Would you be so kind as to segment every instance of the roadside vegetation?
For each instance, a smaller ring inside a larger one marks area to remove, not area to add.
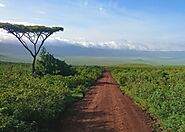
[[[141,65],[121,65],[119,66],[115,66],[110,68],[114,77],[119,82],[122,91],[130,96],[140,105],[150,113],[157,121],[161,126],[164,131],[185,132],[185,67],[181,66],[161,66],[155,67],[157,66]]]
[[[0,62],[0,131],[11,131],[22,132],[47,131],[53,122],[62,116],[63,112],[69,105],[83,97],[85,93],[95,82],[102,74],[102,68],[97,66],[73,66],[67,65],[64,61],[54,58],[55,57],[46,51],[42,51],[40,58],[37,62],[37,76],[31,76],[31,64],[11,63]]]
[[[52,127],[52,122],[56,121],[63,116],[65,108],[82,98],[89,89],[102,74],[103,68],[98,66],[73,66],[66,64],[66,62],[58,59],[44,49],[43,49],[37,62],[36,69],[36,76],[32,76],[31,71],[32,69],[31,64],[0,62],[0,131],[10,132],[8,131],[26,132],[48,131],[49,127]],[[118,82],[122,91],[132,97],[141,107],[145,109],[156,119],[156,123],[160,125],[164,131],[173,131],[181,132],[185,131],[185,67],[181,66],[161,66],[139,65],[121,65],[117,66],[107,67],[111,70],[114,77]]]

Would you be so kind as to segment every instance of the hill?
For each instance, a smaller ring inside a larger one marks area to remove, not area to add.
[[[141,51],[137,50],[115,49],[104,48],[86,47],[64,43],[60,43],[62,42],[58,43],[46,43],[45,46],[49,52],[53,54],[55,56],[64,59],[71,64],[88,64],[107,65],[116,64],[131,63],[135,63],[159,65],[184,65],[185,63],[185,52],[181,51]],[[23,47],[23,46],[17,43],[10,42],[8,43],[0,43],[0,56],[1,54],[0,60],[7,61],[31,62],[31,58],[29,54]]]

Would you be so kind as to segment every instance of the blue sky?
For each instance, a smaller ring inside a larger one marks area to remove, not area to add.
[[[55,25],[64,27],[65,31],[62,33],[55,34],[52,39],[60,41],[66,41],[73,44],[77,43],[84,46],[90,46],[101,47],[106,46],[110,48],[123,48],[143,50],[185,50],[185,0],[29,0],[0,0],[0,21],[4,22],[8,21],[8,22],[28,24],[38,24],[51,26]],[[1,31],[0,40],[9,38],[5,33]]]

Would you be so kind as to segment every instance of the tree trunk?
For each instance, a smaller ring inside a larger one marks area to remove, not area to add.
[[[32,75],[35,76],[36,72],[35,74],[36,70],[35,66],[36,60],[36,56],[33,57],[32,68]]]

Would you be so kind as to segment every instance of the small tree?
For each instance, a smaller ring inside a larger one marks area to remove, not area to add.
[[[31,55],[33,57],[32,68],[32,74],[35,75],[35,70],[36,72],[35,66],[37,55],[38,55],[41,48],[48,37],[54,33],[58,31],[62,31],[65,29],[62,27],[55,27],[37,26],[28,26],[15,24],[5,23],[0,23],[0,28],[1,28],[5,30],[9,33],[13,34],[26,49]],[[27,43],[30,42],[31,42],[32,46],[32,48],[29,47]],[[25,41],[26,38],[28,41],[27,41]]]
[[[49,52],[48,53],[44,47],[41,51],[40,56],[40,57],[37,61],[37,73],[40,75],[44,75],[48,74],[53,75],[61,75],[66,76],[75,74],[74,73],[74,72],[70,65],[69,65],[64,61],[62,61],[56,58],[51,54]]]

